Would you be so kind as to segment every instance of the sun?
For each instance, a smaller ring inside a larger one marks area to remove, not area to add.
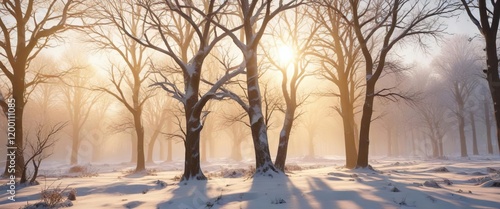
[[[281,46],[280,46],[278,50],[278,55],[280,63],[286,65],[290,63],[294,60],[294,56],[295,56],[293,48],[289,46],[285,45]]]

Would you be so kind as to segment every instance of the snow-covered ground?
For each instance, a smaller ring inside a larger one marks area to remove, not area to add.
[[[46,163],[41,173],[44,177],[39,177],[40,186],[18,187],[15,202],[7,200],[7,179],[1,179],[0,208],[13,209],[23,207],[28,203],[33,204],[40,201],[40,193],[44,187],[57,187],[68,190],[75,189],[77,193],[76,199],[70,208],[77,209],[102,208],[140,208],[197,209],[207,208],[240,209],[303,209],[314,208],[328,209],[339,208],[346,209],[367,208],[371,209],[394,208],[446,209],[461,208],[483,208],[500,209],[500,172],[500,157],[476,157],[471,159],[431,160],[379,159],[370,162],[376,171],[368,169],[349,170],[342,168],[343,160],[333,159],[317,159],[313,160],[291,159],[289,165],[290,171],[284,176],[248,178],[248,171],[253,162],[238,163],[222,160],[202,164],[206,175],[211,179],[207,181],[179,183],[178,178],[182,172],[183,162],[162,163],[148,166],[150,172],[142,174],[130,174],[133,164],[113,164],[91,165],[86,173],[69,173],[69,166]],[[98,172],[98,176],[87,176]],[[439,188],[434,187],[436,182]]]

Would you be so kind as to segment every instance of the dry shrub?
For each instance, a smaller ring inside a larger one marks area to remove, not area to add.
[[[73,166],[69,169],[69,171],[67,172],[72,173],[82,173],[86,171],[88,169],[85,166],[77,165]]]

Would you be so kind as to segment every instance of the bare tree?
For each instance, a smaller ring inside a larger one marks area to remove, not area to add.
[[[389,97],[397,97],[397,95],[390,92],[390,89],[386,89],[376,90],[376,84],[387,66],[390,53],[395,45],[411,38],[413,38],[421,44],[425,44],[425,37],[437,37],[445,28],[437,18],[452,16],[459,6],[446,0],[431,1],[427,0],[420,1],[404,0],[376,1],[349,0],[351,11],[348,15],[340,15],[345,19],[351,23],[364,58],[366,76],[365,97],[360,127],[360,136],[357,164],[358,167],[367,167],[368,163],[370,136],[370,128],[372,119],[374,104],[374,100],[376,96]]]
[[[340,99],[340,105],[335,107],[336,112],[341,116],[343,124],[345,145],[346,164],[346,168],[355,168],[357,159],[356,138],[357,129],[355,119],[355,113],[356,105],[362,98],[363,81],[359,75],[361,60],[360,48],[349,22],[348,22],[340,16],[344,13],[349,13],[349,3],[345,1],[333,0],[319,1],[318,5],[314,7],[315,11],[312,15],[321,25],[316,41],[315,46],[316,52],[313,54],[318,57],[321,66],[319,69],[319,76],[335,85],[338,91],[329,92],[323,93],[328,96],[332,96]]]
[[[248,98],[248,103],[244,103],[242,100],[236,99],[246,112],[248,112],[254,147],[256,164],[256,175],[267,175],[271,176],[275,173],[279,172],[274,166],[270,156],[267,131],[267,127],[264,116],[262,106],[262,95],[260,91],[259,80],[259,64],[257,54],[260,42],[268,25],[273,18],[283,11],[302,5],[302,1],[293,0],[286,2],[280,1],[275,4],[271,1],[247,0],[242,0],[237,2],[235,6],[237,15],[241,18],[241,30],[243,32],[239,38],[234,31],[230,31],[227,26],[214,22],[220,29],[228,33],[233,42],[241,51],[244,57],[246,72],[246,94]]]
[[[166,124],[169,119],[169,109],[173,102],[170,98],[158,96],[155,96],[150,99],[150,102],[145,106],[144,111],[144,120],[146,125],[150,131],[149,138],[147,142],[148,146],[147,153],[146,162],[153,163],[153,158],[154,146],[157,140],[160,135],[164,130]]]
[[[477,134],[475,122],[475,118],[474,114],[476,114],[472,111],[469,111],[469,118],[471,125],[472,133],[473,151],[473,155],[479,155],[477,139]]]
[[[493,146],[492,141],[493,139],[491,135],[491,128],[492,126],[491,121],[491,117],[490,115],[492,114],[490,110],[491,110],[491,96],[485,95],[484,96],[482,99],[483,103],[484,118],[483,118],[485,126],[486,132],[487,146],[488,154],[493,154]]]
[[[132,1],[110,1],[98,3],[101,8],[95,11],[97,16],[103,23],[89,29],[89,41],[93,42],[99,49],[108,50],[120,57],[115,61],[111,60],[110,78],[111,88],[107,87],[98,87],[97,89],[107,93],[112,96],[123,105],[130,112],[132,116],[131,120],[134,128],[137,145],[132,147],[137,150],[136,172],[145,170],[145,136],[143,124],[143,111],[144,105],[152,95],[152,91],[148,91],[147,87],[145,83],[150,74],[147,67],[147,63],[149,59],[146,47],[138,43],[132,38],[121,32],[112,32],[117,28],[122,28],[133,36],[138,36],[143,34],[147,29],[142,22],[142,16],[147,12],[142,7],[137,5]],[[118,20],[115,16],[122,17]]]
[[[311,25],[308,18],[304,18],[306,7],[296,7],[280,14],[275,24],[270,27],[273,36],[274,44],[270,43],[263,43],[274,48],[276,53],[271,54],[271,50],[264,50],[264,54],[267,62],[269,62],[273,69],[277,69],[281,75],[281,91],[284,101],[284,121],[280,132],[278,150],[274,165],[278,169],[283,172],[285,171],[285,165],[288,149],[290,135],[295,121],[300,114],[297,114],[297,110],[306,98],[300,98],[299,91],[302,83],[308,74],[306,71],[311,61],[307,54],[310,54],[314,36],[318,28],[315,23]],[[292,50],[288,56],[279,53],[288,53],[283,50]]]
[[[87,122],[90,114],[99,96],[96,92],[89,90],[94,72],[89,66],[88,61],[80,54],[70,54],[67,58],[67,64],[69,68],[74,68],[75,70],[63,77],[64,83],[60,89],[62,93],[62,100],[69,114],[70,122],[72,129],[71,133],[72,143],[70,159],[70,164],[74,165],[78,164],[79,148],[82,140],[81,136],[84,126]]]
[[[488,1],[484,0],[472,1],[461,0],[467,14],[473,23],[478,29],[484,38],[485,46],[487,68],[485,71],[494,107],[497,131],[497,138],[499,149],[500,147],[500,77],[498,69],[499,61],[497,51],[497,35],[499,27],[500,17],[500,3],[495,0]],[[479,16],[475,16],[471,10],[476,8]]]
[[[474,45],[468,41],[468,38],[463,36],[456,36],[455,38],[450,40],[443,48],[440,56],[436,57],[434,64],[440,71],[440,73],[448,83],[451,95],[455,104],[451,109],[457,118],[460,140],[461,154],[462,158],[467,156],[467,146],[465,132],[465,119],[467,116],[466,105],[471,97],[475,89],[478,85],[478,79],[480,78],[478,74],[480,67],[478,64],[479,59],[475,51]]]
[[[417,108],[420,116],[420,120],[424,122],[423,123],[425,130],[426,135],[428,136],[431,142],[432,150],[432,157],[444,157],[443,148],[443,138],[445,134],[448,127],[445,120],[446,114],[445,116],[446,111],[445,106],[435,101],[433,103],[431,99],[427,99],[420,103]]]
[[[206,2],[202,2],[201,6],[196,2],[186,2],[140,1],[136,4],[145,11],[142,24],[147,28],[142,34],[132,33],[125,22],[126,18],[121,12],[123,8],[115,7],[111,9],[110,19],[117,24],[121,31],[141,45],[155,50],[167,56],[173,60],[175,66],[167,66],[171,73],[176,73],[182,75],[182,86],[175,82],[170,80],[164,75],[165,71],[157,69],[157,74],[160,80],[155,80],[154,86],[158,86],[169,93],[183,105],[185,120],[184,137],[185,141],[185,166],[182,181],[191,179],[202,180],[206,179],[201,170],[199,150],[200,134],[203,127],[202,119],[204,106],[211,99],[222,99],[227,96],[226,92],[219,90],[226,82],[244,70],[244,65],[240,65],[225,71],[223,76],[214,82],[203,82],[211,86],[205,94],[201,94],[200,89],[202,67],[205,59],[216,44],[230,33],[240,28],[236,28],[220,34],[213,23],[224,14],[228,1],[221,2],[212,0]]]
[[[23,116],[24,108],[28,100],[29,92],[38,84],[55,75],[48,75],[31,71],[29,69],[30,62],[45,48],[52,45],[51,40],[58,38],[61,33],[74,27],[69,23],[71,19],[80,16],[83,12],[78,8],[83,4],[79,1],[73,0],[58,1],[60,0],[38,1],[33,0],[21,1],[10,1],[4,0],[0,5],[0,28],[1,32],[0,45],[0,68],[9,81],[12,89],[12,96],[15,100],[16,128],[15,132],[16,160],[16,175],[21,176],[24,171],[22,167],[25,163],[24,157],[22,152],[24,148],[23,139]],[[1,100],[2,106],[5,106],[5,100]],[[8,174],[6,168],[4,174]],[[46,8],[41,10],[37,8]]]
[[[31,140],[29,135],[26,136],[26,147],[30,151],[23,153],[28,156],[26,161],[23,165],[24,171],[27,171],[30,163],[32,163],[34,169],[30,179],[30,184],[36,184],[36,179],[38,175],[39,168],[43,160],[47,158],[52,155],[52,151],[47,149],[53,149],[56,143],[59,139],[57,135],[68,123],[59,123],[52,126],[46,131],[43,125],[39,125],[36,131],[35,140]],[[27,182],[29,178],[27,172],[23,172],[23,175],[21,176],[20,183],[22,184]]]

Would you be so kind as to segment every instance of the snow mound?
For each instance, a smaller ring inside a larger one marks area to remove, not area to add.
[[[451,172],[445,167],[439,167],[435,168],[430,170],[432,172]]]
[[[441,188],[441,187],[436,181],[432,180],[427,180],[429,181],[425,181],[423,184],[424,186],[429,187],[437,188]]]
[[[500,180],[498,179],[496,180],[491,180],[487,181],[480,186],[482,187],[500,187]]]

